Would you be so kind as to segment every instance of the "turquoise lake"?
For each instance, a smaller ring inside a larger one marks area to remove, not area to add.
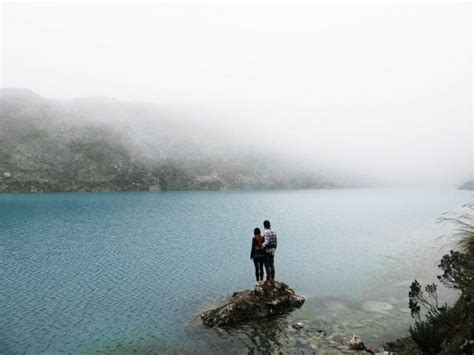
[[[446,211],[459,211],[463,204],[472,202],[472,192],[455,190],[383,189],[316,190],[216,192],[64,193],[21,194],[0,194],[0,354],[73,353],[212,353],[296,349],[337,353],[337,347],[330,337],[360,335],[367,345],[380,346],[386,341],[405,334],[411,322],[407,301],[409,285],[414,278],[423,283],[435,281],[437,260],[455,243],[446,236],[454,227],[436,221]],[[255,322],[233,329],[222,330],[208,329],[199,324],[199,313],[233,292],[254,285],[253,263],[249,259],[252,232],[265,219],[270,219],[279,239],[275,262],[277,279],[286,282],[307,300],[303,307],[288,315],[266,322]],[[289,326],[298,320],[306,324],[304,337]],[[456,296],[446,292],[448,299]]]

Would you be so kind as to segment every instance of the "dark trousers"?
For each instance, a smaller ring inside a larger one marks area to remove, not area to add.
[[[265,257],[261,256],[263,257],[254,257],[253,259],[255,267],[255,271],[256,281],[261,281],[263,280],[264,272],[263,268],[264,268],[265,261]]]
[[[266,254],[265,260],[266,278],[267,280],[274,279],[275,277],[274,259],[274,255],[268,254]]]

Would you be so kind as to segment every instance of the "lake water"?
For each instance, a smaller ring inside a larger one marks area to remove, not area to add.
[[[327,339],[359,334],[367,345],[379,346],[385,341],[405,334],[411,321],[407,306],[408,287],[414,277],[423,282],[435,281],[437,260],[449,246],[450,239],[439,237],[452,230],[452,226],[435,223],[444,211],[459,211],[462,205],[472,201],[472,194],[466,191],[444,190],[361,189],[357,190],[320,190],[221,192],[89,193],[0,194],[0,353],[84,353],[99,352],[116,353],[145,352],[246,353],[255,350],[315,349],[329,353],[337,351],[337,344]],[[268,217],[280,237],[276,258],[276,276],[307,298],[305,306],[289,315],[224,331],[203,328],[199,322],[199,312],[218,303],[219,299],[254,284],[253,264],[249,258],[252,230]],[[292,330],[291,323],[303,320],[304,332]]]

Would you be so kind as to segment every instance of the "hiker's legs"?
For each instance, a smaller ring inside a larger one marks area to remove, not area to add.
[[[262,258],[258,258],[254,257],[253,259],[255,268],[255,272],[256,280],[257,282],[263,280],[263,274],[262,263],[261,259],[264,259]]]
[[[265,257],[264,263],[266,275],[266,280],[269,281],[270,279],[269,260],[268,262],[268,260],[269,258],[267,254]]]
[[[272,255],[271,254],[269,259],[270,263],[270,277],[272,281],[275,277],[275,273],[274,260],[274,256]]]
[[[270,254],[267,254],[265,260],[266,275],[266,279],[269,281],[275,277],[274,262],[274,256]]]
[[[259,277],[257,277],[257,281],[262,281],[264,277],[264,257],[261,257],[257,259],[258,267],[258,273]]]
[[[255,273],[256,281],[259,281],[258,263],[258,261],[254,256],[253,260],[255,268]]]

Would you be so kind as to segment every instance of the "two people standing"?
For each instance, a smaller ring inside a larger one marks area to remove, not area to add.
[[[272,230],[270,221],[266,220],[263,222],[264,228],[263,236],[259,228],[254,228],[254,236],[252,240],[252,245],[250,257],[253,261],[255,266],[255,273],[257,284],[263,281],[263,269],[265,266],[266,276],[265,284],[273,284],[275,277],[274,259],[277,246],[277,234]]]

